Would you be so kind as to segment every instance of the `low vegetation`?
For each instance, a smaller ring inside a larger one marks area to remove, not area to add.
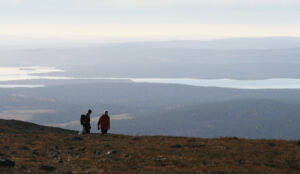
[[[11,173],[15,174],[36,173],[94,174],[103,173],[166,173],[191,174],[195,173],[204,174],[251,174],[255,173],[259,174],[300,173],[300,146],[297,146],[297,141],[271,140],[250,140],[233,137],[225,137],[210,139],[183,137],[147,136],[103,135],[96,134],[86,135],[78,135],[74,132],[62,131],[54,133],[50,131],[41,133],[34,132],[28,133],[23,133],[16,131],[14,133],[0,132],[0,159],[14,161],[13,166],[0,165],[0,173]]]

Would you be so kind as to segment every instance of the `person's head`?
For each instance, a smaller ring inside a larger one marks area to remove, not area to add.
[[[92,113],[92,110],[90,109],[89,108],[88,113]]]
[[[104,114],[107,115],[108,115],[108,111],[105,111]]]

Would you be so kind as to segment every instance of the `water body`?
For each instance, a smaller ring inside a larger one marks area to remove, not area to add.
[[[52,80],[61,79],[73,79],[69,77],[57,76],[43,76],[40,74],[46,74],[54,72],[64,72],[64,70],[58,69],[54,67],[36,66],[33,66],[29,67],[0,67],[0,81],[4,82],[11,81],[25,80],[46,79]],[[45,85],[41,84],[28,85],[26,84],[6,84],[4,85],[0,85],[0,88],[30,88],[45,87]]]
[[[74,77],[54,76],[47,76],[41,75],[56,72],[64,72],[64,70],[59,69],[52,67],[35,66],[33,67],[0,67],[0,81],[6,81],[29,80],[41,79],[56,80],[70,80],[77,79],[108,80],[129,80],[136,83],[148,83],[171,84],[175,84],[195,86],[208,87],[234,88],[239,89],[300,89],[300,79],[283,78],[279,78],[260,80],[245,80],[223,79],[206,79],[184,78],[115,78],[97,77],[78,78]],[[17,87],[28,88],[43,87],[46,85],[40,84],[29,85],[19,84],[7,84],[5,85],[0,85],[0,88],[19,88]]]
[[[244,80],[222,79],[202,79],[180,78],[133,78],[132,81],[139,83],[153,83],[174,84],[189,85],[193,86],[212,87],[232,88],[241,89],[300,89],[300,79],[293,79],[279,78],[275,79],[255,80]]]
[[[45,87],[45,85],[40,85],[42,84],[38,85],[40,84],[36,85],[25,85],[19,84],[21,85],[0,85],[0,88],[34,88]]]
[[[245,80],[223,79],[206,79],[184,78],[88,78],[86,79],[113,80],[128,80],[137,83],[147,83],[170,84],[174,84],[194,86],[205,87],[216,87],[225,88],[246,89],[300,89],[300,79],[284,78],[279,78],[259,80]]]
[[[6,81],[25,80],[44,79],[73,79],[69,77],[57,76],[42,76],[38,74],[46,74],[54,72],[66,72],[63,70],[52,67],[37,66],[33,66],[31,67],[0,67],[0,81]]]

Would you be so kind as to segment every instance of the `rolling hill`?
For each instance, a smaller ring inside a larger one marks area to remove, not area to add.
[[[255,173],[259,174],[300,173],[300,150],[295,141],[271,140],[258,140],[242,139],[235,137],[223,137],[211,139],[186,137],[146,136],[131,136],[112,134],[102,136],[98,134],[84,135],[77,135],[73,132],[65,130],[39,126],[34,124],[16,121],[6,120],[1,120],[0,145],[0,173],[10,173],[19,174],[30,173],[52,173],[79,174],[83,173],[87,174],[110,173],[161,173],[184,174],[188,173],[211,174],[251,174]],[[23,131],[25,127],[28,131]]]

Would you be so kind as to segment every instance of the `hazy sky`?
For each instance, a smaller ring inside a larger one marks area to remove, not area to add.
[[[187,0],[0,0],[0,37],[2,40],[14,38],[35,38],[46,39],[44,38],[89,41],[95,41],[99,40],[108,41],[163,40],[192,39],[211,39],[235,37],[255,37],[278,36],[300,36],[300,0]]]

